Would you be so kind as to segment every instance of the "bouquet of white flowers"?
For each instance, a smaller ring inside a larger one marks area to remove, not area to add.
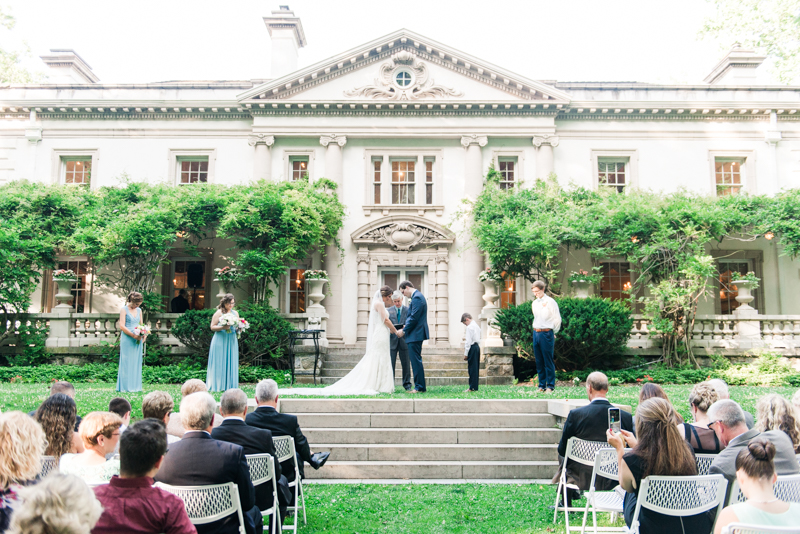
[[[234,333],[234,327],[237,327],[239,323],[239,319],[232,313],[226,313],[221,316],[218,323],[219,326],[224,327],[223,332],[230,333]]]
[[[134,334],[141,337],[145,337],[151,334],[151,328],[149,324],[140,324],[133,328]],[[141,344],[141,339],[136,341]]]

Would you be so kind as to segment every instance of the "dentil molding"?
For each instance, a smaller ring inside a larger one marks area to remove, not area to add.
[[[322,146],[327,147],[330,143],[334,142],[340,147],[344,147],[347,142],[347,139],[345,135],[330,134],[320,136],[320,142]]]

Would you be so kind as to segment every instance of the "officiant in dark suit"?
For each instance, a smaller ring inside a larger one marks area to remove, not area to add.
[[[405,390],[410,391],[413,387],[408,349],[405,339],[399,338],[394,334],[390,334],[390,344],[393,374],[395,373],[397,357],[399,353],[402,370],[402,383]],[[396,325],[404,325],[408,316],[408,307],[403,306],[403,294],[399,291],[395,291],[392,296],[393,306],[387,309],[391,321]]]

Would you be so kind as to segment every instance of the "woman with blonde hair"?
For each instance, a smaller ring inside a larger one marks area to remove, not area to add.
[[[119,415],[111,412],[90,412],[83,420],[78,431],[85,447],[85,451],[80,454],[66,454],[61,457],[59,468],[60,472],[74,474],[91,484],[99,484],[107,482],[115,475],[119,475],[120,461],[116,459],[106,460],[106,456],[114,452],[120,439],[120,428],[123,422]]]
[[[101,516],[103,509],[93,492],[81,479],[73,475],[53,473],[37,485],[20,489],[20,504],[12,517],[9,534],[89,534]]]
[[[142,390],[142,370],[144,347],[147,336],[141,336],[133,331],[142,322],[142,313],[141,306],[144,299],[142,294],[132,290],[128,295],[126,301],[126,306],[120,309],[119,324],[121,332],[120,339],[120,356],[116,391],[134,392]]]
[[[774,487],[777,477],[773,460],[776,453],[775,445],[767,439],[760,437],[755,437],[738,454],[735,462],[737,483],[748,501],[723,508],[715,527],[715,534],[720,534],[726,526],[732,523],[743,523],[752,525],[785,527],[796,526],[800,515],[800,504],[783,502],[775,496]]]
[[[761,432],[765,432],[771,430],[779,430],[784,432],[791,440],[796,454],[800,454],[800,423],[792,405],[789,401],[780,395],[776,394],[770,394],[761,398],[756,405],[756,417],[757,421],[756,428]]]
[[[12,512],[17,503],[18,493],[22,487],[35,483],[42,467],[42,458],[46,445],[45,435],[40,424],[26,414],[18,411],[12,411],[0,415],[0,481],[0,532],[6,532]]]
[[[619,484],[626,492],[623,507],[625,522],[630,528],[633,517],[642,480],[651,475],[662,476],[693,476],[698,473],[691,448],[678,431],[675,422],[674,409],[667,399],[651,398],[638,406],[636,413],[636,435],[624,430],[617,434],[608,429],[607,436],[608,443],[617,450],[619,466]],[[711,531],[712,523],[705,513],[683,518],[665,515],[642,508],[639,515],[640,532],[650,534],[663,533],[706,534]],[[624,450],[626,444],[634,450],[626,454]]]
[[[82,442],[74,431],[77,417],[77,408],[74,399],[64,393],[56,393],[47,398],[36,411],[34,415],[35,420],[39,423],[44,431],[47,444],[45,454],[59,459],[64,454],[72,452],[83,452]]]
[[[678,430],[693,449],[695,453],[710,454],[717,454],[724,448],[713,429],[707,428],[710,420],[707,414],[708,409],[719,399],[718,391],[708,382],[700,382],[693,387],[689,395],[689,405],[694,421],[691,425],[685,423],[678,426]]]

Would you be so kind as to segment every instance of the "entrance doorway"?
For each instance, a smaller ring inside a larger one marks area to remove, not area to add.
[[[390,287],[394,290],[398,290],[401,282],[407,280],[411,282],[415,288],[424,294],[427,292],[425,287],[427,270],[426,268],[414,267],[388,267],[384,268],[379,268],[379,277],[381,286],[385,285]],[[408,299],[404,297],[404,304],[407,305]]]
[[[170,296],[170,312],[173,299],[179,296],[181,289],[186,291],[186,298],[189,304],[188,309],[193,310],[200,310],[205,309],[207,297],[206,279],[207,265],[207,260],[194,258],[178,258],[173,260],[172,265],[172,270]]]

